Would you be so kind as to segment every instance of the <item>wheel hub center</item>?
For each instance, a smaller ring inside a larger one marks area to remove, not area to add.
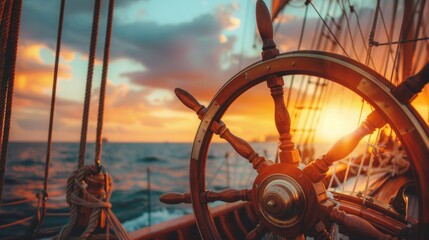
[[[275,184],[275,185],[267,187],[266,191],[264,193],[262,202],[262,206],[263,210],[271,215],[278,217],[281,217],[285,215],[290,215],[292,206],[294,205],[294,197],[292,193],[284,186],[279,184]]]
[[[286,175],[280,174],[276,174],[265,179],[262,183],[258,191],[259,207],[263,216],[271,223],[280,227],[286,227],[294,225],[302,218],[305,208],[305,196],[301,187],[294,179]]]

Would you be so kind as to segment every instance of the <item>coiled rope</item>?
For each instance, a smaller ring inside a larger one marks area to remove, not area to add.
[[[76,238],[81,239],[109,239],[109,228],[106,227],[106,233],[100,233],[99,225],[100,215],[105,214],[107,223],[115,234],[118,239],[129,239],[127,234],[118,220],[111,210],[111,206],[110,199],[112,191],[112,184],[111,177],[107,174],[101,174],[96,166],[85,166],[73,172],[67,183],[67,192],[66,199],[70,207],[70,221],[61,231],[55,239],[61,240],[64,239],[74,239],[73,237],[69,237],[69,235],[73,234],[73,230],[78,224],[78,218],[82,218],[82,208],[90,209],[89,221],[86,229]],[[103,188],[108,190],[106,191],[98,191],[99,194],[93,194],[98,192],[90,189],[93,186],[98,184],[99,190],[103,187],[96,181],[104,178],[104,179],[107,184]]]

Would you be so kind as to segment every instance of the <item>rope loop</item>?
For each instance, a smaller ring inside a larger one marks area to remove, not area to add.
[[[105,169],[101,166],[90,165],[82,167],[72,173],[67,182],[67,191],[66,200],[70,207],[70,221],[61,231],[55,239],[61,240],[70,238],[68,236],[79,236],[78,239],[90,239],[109,238],[110,227],[115,235],[111,234],[111,239],[129,239],[128,235],[116,217],[111,210],[112,205],[110,201],[112,190],[112,180]]]

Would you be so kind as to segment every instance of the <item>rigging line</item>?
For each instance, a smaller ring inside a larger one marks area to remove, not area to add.
[[[396,21],[396,17],[398,6],[398,1],[400,0],[395,0],[394,3],[393,9],[394,7],[391,23],[390,30],[391,36],[394,36],[395,26]],[[392,63],[393,66],[395,60]],[[387,72],[387,69],[386,70]]]
[[[383,12],[381,8],[379,10],[380,12],[380,16],[382,21],[383,27],[383,28],[385,31],[385,33],[389,43],[388,42],[389,49],[388,47],[389,53],[389,55],[392,59],[393,62],[393,57],[391,51],[393,51],[392,46],[393,42],[391,42],[391,37],[388,32],[387,29],[386,23],[385,21]]]
[[[319,86],[322,86],[320,91],[319,95],[323,93],[325,86],[322,82],[322,80],[319,76],[314,84],[316,84],[316,86],[313,92],[313,94],[311,98],[309,106],[313,106]],[[309,108],[309,112],[308,110],[306,116],[304,119],[303,129],[304,128],[305,128],[308,122],[308,119],[313,115],[312,110],[311,112]],[[325,41],[322,49],[327,49],[328,47],[329,41]],[[334,51],[336,48],[337,44],[333,44],[331,41],[332,45],[331,46],[331,51]],[[302,142],[304,137],[303,133],[300,137],[300,141],[298,142]],[[337,26],[337,27],[336,31],[339,31],[341,27],[342,26]],[[331,24],[335,24],[332,17],[332,19]],[[311,83],[311,78],[307,81],[310,81],[307,83]],[[316,114],[316,110],[314,110],[315,115]],[[309,132],[306,137],[311,133]],[[343,14],[341,18],[344,16]],[[336,34],[338,32],[334,33]]]
[[[361,37],[362,43],[364,47],[366,52],[368,52],[368,48],[367,43],[364,36],[362,28],[360,22],[359,16],[355,9],[353,5],[351,5],[350,0],[348,0],[348,3],[350,10],[351,13],[354,13],[355,16],[357,21],[356,21],[358,26],[359,32]],[[372,57],[370,55],[370,61],[373,67],[373,69],[375,69],[375,65]]]
[[[420,26],[422,22],[423,15],[424,9],[425,11],[426,0],[421,0],[420,3],[420,9],[416,26],[417,26],[417,28],[416,30],[414,39],[418,39],[419,34],[420,30],[420,28],[418,26]],[[416,48],[416,44],[414,44],[413,50],[413,54],[415,52]],[[428,37],[427,39],[429,39]]]
[[[393,81],[393,77],[395,72],[395,68],[399,67],[399,63],[397,66],[397,60],[399,56],[399,51],[401,47],[401,44],[398,44],[396,48],[394,61],[393,61],[392,65],[392,69],[391,74],[389,80],[391,82]],[[402,21],[400,32],[399,39],[403,38],[402,37],[403,28],[404,26]],[[398,77],[398,69],[396,69],[396,77]]]
[[[360,162],[357,174],[356,175],[353,187],[351,193],[354,193],[356,189],[359,179],[359,177],[362,171],[363,167],[363,165],[365,161],[367,154],[367,149],[369,148],[372,135],[373,134],[369,134],[367,138],[368,138],[366,144],[365,150],[363,154],[360,158]]]
[[[284,7],[283,7],[277,16],[279,16],[278,19],[278,20],[274,28],[274,37],[277,34],[283,18],[284,17],[283,13]]]
[[[12,8],[12,0],[8,0],[5,2],[4,11],[5,12],[2,16],[2,20],[0,36],[0,81],[1,85],[0,92],[0,152],[2,149],[2,142],[4,118],[5,113],[6,109],[6,103],[8,86],[7,79],[4,75],[4,67],[9,65],[5,65],[6,59],[6,52],[9,33],[10,21],[11,14]],[[2,195],[5,175],[6,159],[0,159],[0,204],[2,201]]]
[[[310,124],[310,129],[314,129],[315,130],[317,125],[315,120],[317,119],[317,114],[320,114],[321,109],[323,105],[324,104],[321,104],[322,97],[323,97],[325,92],[323,88],[328,86],[327,81],[326,79],[323,79],[322,84],[321,82],[322,87],[318,96],[317,97],[315,105],[314,115],[311,119]],[[310,138],[312,134],[312,132],[311,132],[306,136],[305,143],[308,143]]]
[[[383,60],[381,61],[380,68],[380,73],[382,72],[383,64],[381,63],[385,63],[384,66],[383,76],[385,77],[386,75],[387,70],[389,62],[389,55],[392,59],[392,63],[393,62],[393,58],[392,53],[393,53],[392,44],[389,44],[383,56]],[[380,14],[384,30],[385,30],[385,33],[389,43],[390,41],[391,43],[391,37],[387,30],[383,12],[380,7]]]
[[[11,15],[9,31],[9,35],[7,43],[7,47],[6,56],[7,59],[5,63],[7,67],[7,70],[5,66],[4,77],[8,80],[7,93],[7,103],[5,111],[4,130],[1,143],[1,147],[0,162],[2,166],[6,163],[7,154],[9,139],[10,126],[12,110],[13,92],[14,88],[15,72],[16,62],[18,43],[18,39],[20,27],[21,14],[22,6],[22,0],[13,0],[12,12],[15,13]],[[0,194],[0,204],[2,200],[2,195],[4,179],[4,167],[0,173],[1,174],[0,181],[0,187],[1,185]]]
[[[337,37],[340,38],[342,33],[341,28],[342,30],[342,25],[345,14],[346,13],[341,12],[341,15],[339,19],[339,24],[335,23],[335,19],[333,17],[333,20],[332,20],[335,24],[336,28],[336,30],[335,34],[339,36]],[[331,51],[334,51],[336,47],[337,43],[333,41],[331,41]],[[344,50],[346,49],[343,46]],[[339,40],[338,41],[339,43]]]
[[[321,92],[322,96],[319,96],[320,100],[319,104],[315,106],[317,107],[315,108],[321,109],[321,107],[327,103],[328,97],[331,94],[329,94],[332,90],[333,86],[328,84],[328,82],[325,78],[323,83],[327,84],[328,89],[329,90]],[[321,117],[321,112],[320,110],[315,114],[313,126],[314,131],[310,132],[309,137],[308,143],[311,144],[315,143],[314,142],[316,133],[318,129],[315,127],[319,125]]]
[[[314,129],[314,131],[310,131],[307,135],[304,144],[307,144],[312,137],[311,145],[313,143],[315,135],[315,133],[317,130],[316,126],[317,126],[320,120],[321,110],[320,110],[324,104],[322,104],[322,95],[323,97],[325,102],[327,98],[325,98],[326,95],[327,96],[325,87],[329,86],[327,85],[328,80],[324,79],[319,78],[321,77],[317,78],[316,87],[321,86],[320,91],[316,100],[315,99],[317,91],[317,88],[315,89],[314,94],[311,101],[310,106],[314,106],[314,101],[316,101],[315,105],[316,106],[314,112],[312,113],[309,111],[306,118],[305,122],[309,121],[307,119],[311,116],[313,116],[311,121],[310,124],[310,129]],[[343,21],[343,17],[345,17],[345,12],[342,12],[340,7],[340,12],[341,10],[342,14],[339,21],[341,24]],[[331,44],[331,51],[335,51],[337,44],[334,44],[335,42]],[[341,29],[341,25],[336,25],[337,27],[335,34],[336,35],[338,31],[342,30]],[[324,48],[325,50],[328,46],[328,43],[326,40]],[[329,88],[330,92],[332,90],[332,86],[330,86]],[[325,92],[325,96],[324,95]]]
[[[344,191],[345,185],[345,184],[347,181],[350,169],[351,162],[354,154],[354,151],[353,151],[348,158],[348,161],[344,178],[342,186],[342,191]],[[356,128],[358,128],[360,125],[362,119],[364,104],[364,99],[362,99],[361,102],[361,106],[359,115]]]
[[[373,148],[370,154],[370,161],[368,167],[367,173],[367,177],[365,185],[365,190],[364,188],[363,196],[366,196],[367,194],[369,183],[372,173],[373,168],[374,156],[374,151],[376,151],[377,145],[380,135],[380,127],[377,131],[377,133],[374,144]]]
[[[298,105],[303,105],[304,100],[305,98],[303,94],[307,92],[308,86],[308,82],[310,79],[309,75],[306,77],[300,77],[303,79],[301,79],[297,94],[296,93],[293,109],[294,109],[293,114],[293,121],[292,121],[295,127],[292,129],[297,129],[298,127],[298,115],[301,116],[297,108]],[[315,31],[313,31],[313,35],[311,43],[310,49],[315,49],[313,48],[319,49],[321,44],[323,40],[323,38],[316,36],[322,35],[322,37],[325,30],[321,25],[321,21],[317,21],[315,29]],[[330,8],[331,10],[332,4],[332,0],[330,0],[328,4],[327,5],[325,0],[322,4],[322,11],[326,11],[326,15],[325,18],[328,19]],[[306,83],[305,85],[304,87],[304,83]],[[305,89],[304,91],[302,90]]]
[[[83,167],[85,161],[85,157],[87,136],[88,125],[90,102],[91,93],[93,74],[96,49],[97,37],[99,21],[101,0],[95,0],[94,3],[93,20],[91,36],[89,54],[86,84],[84,106],[82,120],[82,124],[81,131],[79,152],[78,167],[79,168]]]
[[[295,128],[298,128],[298,114],[300,119],[301,116],[301,112],[298,112],[297,106],[304,106],[305,94],[307,91],[309,86],[309,82],[311,78],[312,77],[308,76],[306,77],[302,77],[301,84],[300,82],[299,90],[295,98],[294,109],[294,121]],[[314,32],[310,49],[320,49],[322,44],[324,40],[327,41],[327,40],[321,37],[316,37],[320,35],[323,36],[326,29],[322,27],[321,21],[317,21],[316,29]],[[328,4],[327,5],[325,0],[323,3],[322,9],[326,11],[326,15],[325,18],[328,19],[330,10],[331,10],[332,6],[332,0],[330,0]],[[305,85],[304,87],[304,83],[305,81]]]
[[[325,26],[329,31],[332,36],[337,44],[338,44],[346,56],[349,57],[349,56],[337,38],[330,28],[327,24],[325,20],[322,17],[316,8],[311,1],[309,2],[322,21]]]
[[[308,5],[306,5],[305,10],[303,21],[300,34],[300,38],[299,38],[297,50],[300,50],[304,34],[305,27],[306,25],[308,9]],[[288,108],[289,106],[290,98],[292,93],[292,89],[295,76],[296,75],[292,75],[292,76],[289,87],[287,97],[286,107]]]
[[[416,72],[417,66],[418,68],[418,63],[421,62],[422,62],[423,53],[425,45],[421,44],[419,44],[417,52],[418,53],[416,57],[415,55],[415,61],[412,61],[416,63],[417,64],[413,64],[413,66],[412,73],[415,74]]]
[[[365,65],[369,66],[369,59],[371,58],[372,50],[372,44],[371,44],[374,40],[375,30],[377,25],[378,15],[380,7],[380,0],[377,0],[377,4],[376,9],[374,15],[372,27],[370,32],[369,41],[369,45],[366,58]],[[374,68],[375,70],[375,65]]]
[[[321,85],[320,80],[322,79],[318,78],[316,82],[314,82],[315,86],[312,94],[311,97],[310,101],[309,106],[313,106],[316,98],[316,96],[319,91],[319,86]],[[312,112],[314,111],[314,112],[318,110],[313,110],[309,108],[307,112],[305,119],[304,117],[303,129],[305,129],[308,123],[309,118],[312,116]],[[301,134],[298,142],[302,143],[304,136],[304,134]],[[323,89],[323,86],[322,87]]]
[[[19,205],[26,203],[31,202],[35,200],[35,198],[29,198],[31,199],[26,199],[10,202],[4,203],[0,203],[0,207],[8,206],[12,206]]]
[[[389,81],[392,82],[392,79],[395,72],[395,67],[396,69],[396,82],[400,81],[399,80],[399,67],[398,60],[400,53],[401,48],[402,50],[402,44],[398,44],[396,49],[394,62],[393,63],[391,75]],[[409,29],[411,27],[412,21],[409,21],[407,25],[408,26],[404,26],[404,18],[401,25],[400,35],[399,33],[398,41],[400,41],[404,38],[403,34],[404,27],[406,28],[404,29]],[[417,8],[417,4],[415,4],[413,9],[412,12],[416,12]],[[403,80],[405,80],[404,78]]]
[[[107,78],[109,63],[110,50],[110,46],[112,30],[112,26],[114,10],[114,0],[110,0],[109,2],[107,24],[106,28],[105,41],[104,52],[102,72],[102,76],[100,89],[99,102],[97,123],[96,146],[95,163],[98,168],[102,167],[101,166],[102,138],[103,123],[105,100],[106,82]]]
[[[5,69],[6,55],[7,43],[9,35],[9,31],[11,14],[13,2],[13,0],[8,0],[3,4],[5,4],[4,9],[4,13],[2,17],[2,20],[0,36],[0,81],[1,85],[0,100],[0,105],[1,109],[0,114],[0,144],[2,139],[3,131],[3,123],[5,111],[6,98],[7,94],[7,80],[4,76]],[[0,148],[1,150],[1,145]]]
[[[44,178],[44,182],[42,194],[41,198],[42,202],[41,210],[40,219],[38,218],[33,227],[33,235],[37,234],[43,221],[46,214],[46,209],[48,193],[48,184],[49,174],[51,155],[52,142],[53,128],[54,115],[56,102],[56,94],[58,74],[59,60],[60,56],[61,42],[62,32],[64,13],[65,4],[65,0],[62,0],[61,2],[57,33],[56,51],[55,58],[54,70],[52,90],[50,108],[49,126],[48,135],[48,139],[46,153],[45,167]]]
[[[420,41],[429,40],[429,37],[421,37],[423,38],[418,38],[405,40],[395,41],[382,43],[374,42],[373,43],[374,46],[380,46],[396,44],[407,43]]]
[[[426,24],[425,23],[427,22],[423,21],[424,22],[421,27],[422,27],[423,35],[426,36],[428,35],[426,31],[426,27],[425,29]],[[429,53],[429,41],[427,41],[426,44],[426,49],[427,49],[426,53]],[[413,71],[416,72],[416,71],[417,70]]]
[[[11,227],[18,225],[23,224],[30,221],[35,216],[31,216],[27,217],[23,219],[18,220],[10,223],[5,224],[0,226],[0,229],[3,229]]]
[[[56,50],[54,70],[53,81],[50,110],[49,127],[48,135],[48,139],[45,165],[44,192],[47,195],[48,180],[51,155],[52,140],[53,126],[54,116],[56,101],[56,93],[57,85],[58,71],[60,55],[61,44],[62,32],[64,13],[65,4],[65,0],[61,0],[59,19],[58,26],[57,35]]]
[[[206,184],[207,188],[211,186],[212,183],[217,176],[220,172],[220,171],[223,167],[225,165],[226,161],[225,160],[221,162],[217,169],[215,173],[208,182],[208,184]]]
[[[6,2],[7,1],[2,0],[4,1],[0,1],[0,28],[1,26],[3,13],[5,8]]]

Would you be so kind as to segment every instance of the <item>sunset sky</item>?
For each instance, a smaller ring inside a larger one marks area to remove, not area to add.
[[[254,1],[242,0],[220,0],[216,1],[200,0],[172,1],[160,0],[116,0],[115,14],[111,48],[111,58],[108,77],[104,130],[104,134],[110,141],[131,142],[192,142],[199,123],[196,115],[182,105],[174,95],[174,87],[185,88],[204,104],[208,104],[219,88],[232,76],[240,70],[259,59],[261,43],[255,39]],[[18,53],[16,83],[11,134],[11,141],[46,141],[58,19],[60,1],[33,0],[29,1],[24,0]],[[66,3],[54,129],[54,141],[79,141],[87,67],[87,60],[92,18],[93,1],[83,0],[70,0]],[[265,135],[276,134],[273,120],[272,101],[266,86],[259,86],[243,96],[228,112],[224,119],[233,132],[247,140],[262,139]],[[275,38],[281,52],[297,49],[297,43],[305,8],[302,1],[295,0],[283,13],[279,20],[281,24],[276,33]],[[108,1],[103,1],[100,24],[96,66],[92,92],[88,141],[94,141],[104,35]],[[369,31],[375,1],[351,1],[360,12],[365,31]],[[348,100],[353,108],[346,107],[341,110],[345,117],[345,129],[353,128],[357,123],[357,116],[351,113],[361,101],[357,98]],[[339,135],[344,131],[339,123],[334,123],[337,127],[333,130],[323,121],[321,126],[331,131],[321,131],[321,135]],[[427,101],[429,94],[427,89],[417,101],[423,114],[428,114]],[[312,31],[318,18],[314,10],[309,9],[308,32]],[[335,115],[338,104],[333,103],[326,109],[329,114]],[[309,49],[311,36],[307,35],[302,48]],[[335,17],[341,13],[337,9],[330,14]],[[316,7],[321,8],[321,1],[314,1]],[[333,87],[333,93],[340,93]]]

